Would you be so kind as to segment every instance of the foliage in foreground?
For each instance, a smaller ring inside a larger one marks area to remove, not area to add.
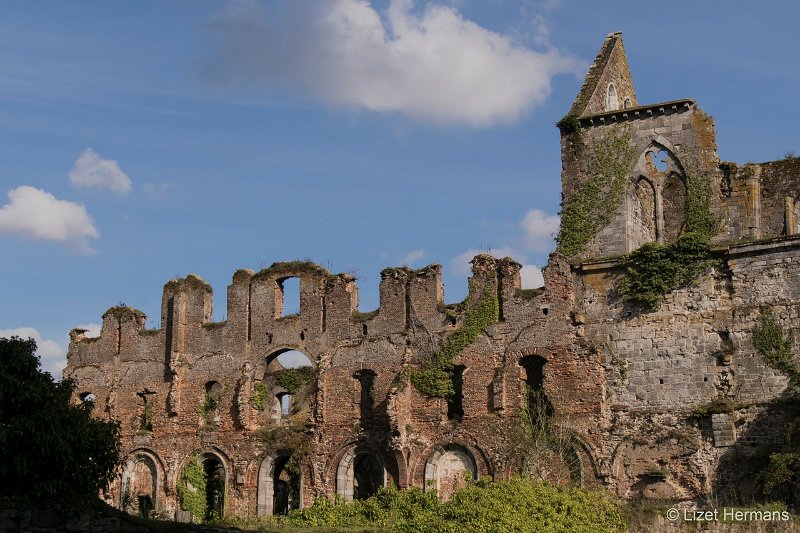
[[[301,527],[339,527],[387,530],[399,533],[481,531],[508,532],[560,532],[567,531],[604,532],[625,531],[627,526],[621,507],[603,494],[574,488],[563,488],[527,479],[516,478],[503,482],[480,481],[458,490],[448,502],[440,502],[433,491],[424,492],[417,488],[402,491],[389,487],[383,488],[367,500],[335,504],[323,498],[317,499],[312,507],[291,512],[279,523]]]
[[[120,460],[119,429],[117,423],[98,420],[91,417],[92,402],[84,402],[80,405],[69,404],[75,385],[69,378],[56,383],[48,372],[41,372],[35,341],[13,338],[0,338],[0,364],[4,370],[0,374],[0,486],[14,489],[5,491],[8,496],[18,501],[41,504],[41,500],[48,500],[72,498],[78,499],[96,497],[98,491],[110,481]]]

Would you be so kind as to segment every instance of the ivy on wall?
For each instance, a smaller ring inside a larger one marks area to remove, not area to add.
[[[481,295],[476,305],[467,308],[464,324],[443,341],[441,346],[417,369],[411,371],[409,377],[411,382],[417,390],[429,396],[443,398],[451,398],[455,393],[452,380],[453,364],[455,357],[476,340],[478,336],[484,329],[497,321],[499,317],[499,302],[491,287],[487,286]],[[475,297],[474,293],[470,291],[468,301]]]
[[[620,281],[618,287],[620,294],[626,301],[642,305],[651,311],[657,309],[663,301],[665,295],[676,289],[690,284],[714,263],[710,253],[708,237],[697,233],[686,233],[670,244],[664,245],[654,242],[646,243],[638,249],[624,256],[620,263],[624,270],[624,276]]]
[[[715,261],[710,251],[710,239],[718,231],[719,221],[711,211],[711,204],[713,191],[708,179],[692,173],[687,173],[686,178],[687,197],[686,202],[686,232],[673,242],[665,245],[654,242],[646,243],[638,249],[623,256],[620,262],[624,275],[618,286],[620,295],[628,302],[641,305],[650,310],[656,310],[661,304],[665,296],[674,290],[689,285],[700,275],[714,265]]]
[[[800,370],[793,360],[794,340],[794,335],[792,331],[785,332],[783,328],[768,310],[761,314],[759,323],[752,329],[752,342],[757,351],[761,354],[768,365],[786,374],[795,380],[800,376]]]
[[[208,481],[206,472],[201,462],[196,455],[187,462],[182,471],[179,479],[177,488],[182,508],[190,513],[193,521],[201,521],[205,519],[207,511],[207,501],[206,486]]]
[[[254,393],[250,396],[249,401],[253,408],[259,411],[263,411],[266,407],[266,403],[269,396],[269,388],[262,381],[255,381],[254,386]]]
[[[621,130],[614,128],[594,145],[589,164],[589,172],[590,178],[567,204],[562,206],[560,230],[556,238],[558,251],[568,256],[572,256],[584,251],[587,245],[596,234],[609,223],[622,202],[629,176],[634,160],[634,148],[631,144],[631,133],[629,129]]]

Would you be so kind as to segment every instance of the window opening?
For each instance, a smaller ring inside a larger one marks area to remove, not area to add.
[[[613,111],[618,109],[619,105],[617,95],[616,85],[612,83],[608,85],[607,94],[606,111]]]
[[[280,317],[283,318],[287,317],[298,316],[300,312],[300,287],[301,285],[299,277],[289,277],[277,281],[278,286],[276,292],[275,304],[276,306],[276,318]]]
[[[454,393],[448,400],[448,419],[453,420],[460,420],[464,417],[463,402],[463,377],[466,367],[462,365],[458,365],[453,368],[452,373],[452,382]]]

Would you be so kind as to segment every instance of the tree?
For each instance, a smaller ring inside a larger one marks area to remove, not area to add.
[[[111,480],[120,461],[119,427],[117,423],[91,418],[92,402],[84,402],[80,405],[71,405],[70,400],[75,384],[70,378],[55,383],[50,373],[41,371],[35,341],[13,338],[0,338],[0,437],[0,483],[9,497],[21,503],[91,498]]]

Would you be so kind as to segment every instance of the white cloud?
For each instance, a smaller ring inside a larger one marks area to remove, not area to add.
[[[81,329],[86,330],[85,337],[99,337],[101,330],[101,324],[90,323],[88,324],[83,324],[76,326],[76,329]]]
[[[526,214],[520,224],[520,226],[523,231],[523,242],[526,248],[535,252],[548,252],[554,249],[555,243],[554,238],[559,229],[560,219],[559,215],[552,215],[538,209],[531,209]]]
[[[24,339],[31,338],[35,340],[37,344],[37,355],[40,357],[42,369],[51,373],[55,380],[59,380],[66,365],[66,352],[64,348],[56,342],[52,340],[44,339],[40,333],[34,328],[30,327],[22,327],[20,328],[0,330],[0,337],[4,337],[8,338],[14,336]]]
[[[451,265],[454,271],[459,274],[465,276],[471,276],[471,266],[469,262],[477,255],[481,253],[486,253],[496,258],[511,257],[522,264],[522,268],[520,274],[522,288],[535,288],[542,287],[544,284],[542,273],[539,266],[525,262],[525,256],[513,248],[506,247],[485,251],[481,251],[477,249],[471,249],[467,250],[452,260]]]
[[[401,259],[400,264],[406,266],[411,266],[415,263],[426,257],[425,251],[421,249],[417,249],[409,252]]]
[[[82,253],[92,253],[87,240],[99,238],[99,234],[83,205],[55,198],[51,193],[29,186],[21,186],[8,192],[9,203],[0,208],[0,232],[36,239],[55,241],[65,243]]]
[[[470,262],[477,254],[487,254],[497,258],[510,257],[518,261],[523,256],[515,249],[508,247],[500,247],[502,248],[491,249],[487,251],[483,251],[476,249],[469,249],[462,253],[452,260],[451,264],[454,271],[460,275],[469,276],[472,274]]]
[[[131,189],[131,180],[121,169],[116,161],[100,157],[90,146],[78,158],[69,174],[71,184],[77,187],[103,187],[119,193],[128,193]]]
[[[251,82],[305,93],[330,104],[347,105],[383,112],[399,112],[424,121],[479,126],[512,121],[544,102],[551,90],[550,81],[555,74],[575,71],[579,62],[553,48],[537,51],[516,43],[512,37],[493,32],[463,17],[454,7],[431,2],[415,10],[413,0],[391,0],[385,12],[380,13],[366,0],[338,0],[326,2],[292,0],[271,5],[269,13],[252,2],[232,2],[212,26],[216,43],[215,55],[207,61],[203,73],[204,79],[214,82]]]
[[[534,264],[524,264],[520,273],[521,277],[521,285],[523,289],[536,288],[542,287],[544,283],[542,272],[540,267]]]
[[[167,196],[170,191],[177,190],[177,184],[170,182],[162,182],[158,183],[146,183],[142,185],[142,190],[149,195],[155,198],[161,199]]]

